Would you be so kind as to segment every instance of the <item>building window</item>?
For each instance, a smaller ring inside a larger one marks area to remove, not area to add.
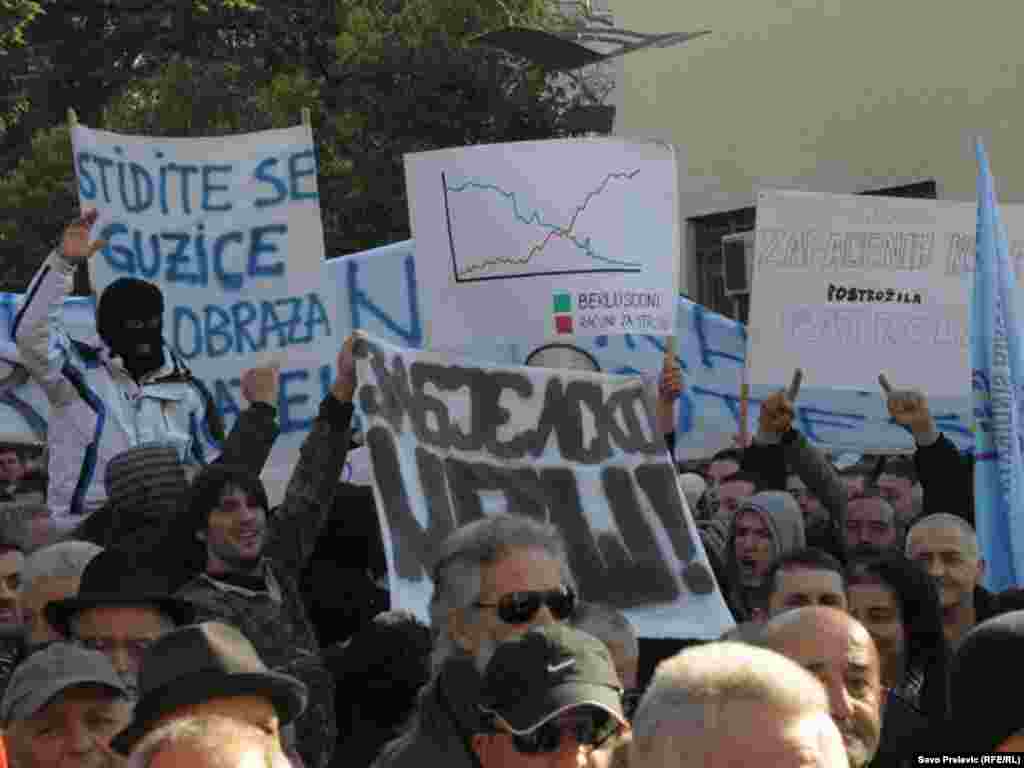
[[[693,229],[697,284],[696,289],[696,301],[714,311],[725,316],[745,322],[749,305],[749,296],[731,297],[726,295],[723,273],[722,236],[754,229],[756,208],[750,207],[689,219]]]

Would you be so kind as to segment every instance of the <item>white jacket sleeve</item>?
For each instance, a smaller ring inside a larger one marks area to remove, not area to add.
[[[55,250],[50,254],[32,280],[12,326],[11,334],[20,354],[22,362],[43,389],[52,405],[61,406],[75,397],[74,389],[64,375],[63,369],[71,350],[71,341],[60,321],[64,299],[71,293],[76,265],[68,262]]]

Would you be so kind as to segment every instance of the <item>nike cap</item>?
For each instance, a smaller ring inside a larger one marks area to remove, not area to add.
[[[552,624],[534,628],[499,645],[486,667],[481,695],[481,708],[487,714],[500,717],[517,735],[529,733],[565,711],[588,705],[605,710],[623,725],[627,723],[622,704],[622,688],[609,651],[601,641],[586,633],[562,624]]]

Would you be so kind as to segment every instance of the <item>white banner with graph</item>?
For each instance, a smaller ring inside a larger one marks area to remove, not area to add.
[[[673,148],[666,144],[601,138],[522,142],[451,149],[406,155],[405,165],[418,272],[428,303],[429,345],[440,350],[471,336],[497,338],[529,336],[563,340],[576,336],[636,334],[669,335],[674,332],[678,280],[679,238],[676,159]]]

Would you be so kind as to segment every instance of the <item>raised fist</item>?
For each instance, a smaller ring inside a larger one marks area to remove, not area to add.
[[[780,391],[769,396],[761,405],[759,416],[759,432],[781,435],[787,432],[791,427],[795,412],[793,405],[789,399],[786,392]]]
[[[79,264],[87,261],[96,252],[105,246],[107,242],[100,240],[89,242],[89,232],[98,217],[98,211],[93,209],[74,220],[65,228],[61,244],[61,254],[66,261],[73,264]]]
[[[334,396],[342,402],[351,402],[357,384],[355,358],[353,352],[353,348],[360,331],[356,331],[347,338],[338,354],[336,362],[336,379],[332,389]]]
[[[280,367],[279,363],[274,364],[250,369],[244,372],[241,379],[241,391],[246,400],[252,404],[257,403],[264,403],[277,407],[279,388],[279,373]]]
[[[680,396],[684,389],[683,374],[681,369],[677,362],[673,358],[666,356],[664,366],[659,381],[658,396],[660,401],[668,403],[674,403]]]
[[[930,413],[925,395],[917,390],[893,390],[883,375],[879,379],[887,399],[887,407],[890,415],[896,423],[910,430],[916,436],[923,436],[933,434],[935,430],[934,421]]]

